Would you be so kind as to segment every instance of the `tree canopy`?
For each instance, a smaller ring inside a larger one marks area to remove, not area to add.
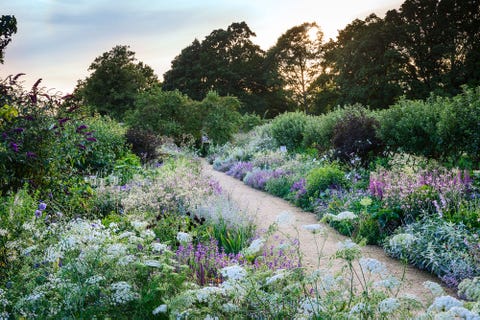
[[[281,97],[276,96],[275,82],[268,78],[269,73],[265,59],[265,53],[259,46],[254,44],[251,39],[255,34],[244,21],[240,23],[232,23],[226,30],[222,29],[214,30],[201,42],[196,39],[172,61],[172,68],[164,74],[163,89],[168,90],[177,89],[191,98],[197,100],[202,100],[210,90],[214,90],[220,95],[225,96],[229,95],[236,96],[242,103],[241,109],[245,112],[256,112],[262,114],[266,112],[270,106],[275,106],[274,115],[286,107],[285,101],[281,101]]]
[[[12,35],[16,33],[17,31],[17,22],[15,16],[11,15],[2,15],[0,18],[0,63],[3,64],[4,60],[4,51],[6,47],[11,41]]]
[[[90,66],[88,70],[92,72],[85,80],[79,82],[75,90],[75,95],[82,100],[86,104],[92,107],[101,114],[107,114],[117,119],[121,119],[126,111],[134,108],[135,99],[137,94],[159,84],[157,76],[154,74],[153,69],[141,62],[136,62],[134,51],[129,50],[129,46],[118,45],[96,58]]]

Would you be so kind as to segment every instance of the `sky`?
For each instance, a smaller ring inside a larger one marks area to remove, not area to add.
[[[398,9],[403,1],[395,0],[169,0],[0,0],[0,15],[14,15],[17,19],[17,31],[5,52],[5,63],[0,66],[0,79],[12,74],[25,73],[24,84],[27,89],[40,77],[44,87],[64,93],[72,92],[78,80],[86,78],[89,74],[88,68],[95,58],[117,45],[129,45],[136,58],[153,68],[160,79],[164,73],[170,69],[171,61],[195,39],[202,40],[214,30],[227,28],[231,23],[244,21],[257,36],[251,40],[265,50],[273,46],[278,38],[290,28],[305,22],[316,22],[321,28],[324,34],[324,40],[335,39],[339,31],[356,18],[363,19],[373,12],[382,17],[389,9]]]

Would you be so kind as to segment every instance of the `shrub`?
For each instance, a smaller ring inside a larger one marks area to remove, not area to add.
[[[143,130],[141,129],[131,128],[127,130],[126,136],[127,142],[131,145],[132,151],[141,159],[143,163],[146,163],[153,160],[157,158],[159,154],[157,149],[160,147],[161,141],[157,135],[151,131]]]
[[[480,122],[477,120],[480,119],[480,86],[475,89],[464,87],[464,92],[450,99],[444,98],[439,101],[446,106],[441,111],[440,118],[437,125],[440,142],[440,147],[445,155],[457,162],[462,153],[466,153],[474,162],[480,161]]]
[[[275,178],[269,179],[266,184],[265,186],[265,190],[269,193],[278,197],[285,198],[290,194],[292,185],[293,184],[292,177],[287,175],[283,176],[282,176]]]
[[[440,139],[437,133],[437,124],[440,119],[440,115],[444,107],[441,99],[430,98],[426,101],[401,100],[388,109],[378,112],[380,125],[378,129],[379,138],[383,141],[390,150],[437,158],[441,154],[440,145]]]
[[[348,181],[345,177],[344,172],[335,165],[326,165],[321,167],[313,169],[309,172],[306,178],[306,192],[307,196],[312,197],[317,197],[323,192],[328,189],[335,189],[344,188],[348,186]]]
[[[307,122],[308,116],[301,112],[292,112],[288,113],[285,113],[276,117],[271,123],[271,134],[276,143],[277,147],[286,146],[288,151],[292,151],[300,147],[302,142],[304,138],[304,132],[305,126]]]
[[[267,183],[270,179],[277,178],[285,174],[284,170],[279,169],[271,170],[263,170],[257,168],[247,174],[244,179],[244,183],[251,187],[256,188],[254,189],[264,190]]]
[[[480,271],[480,265],[476,263],[473,257],[469,252],[468,242],[475,242],[474,237],[461,225],[454,225],[439,219],[434,219],[430,218],[419,221],[398,229],[394,235],[386,240],[384,247],[386,253],[394,257],[408,260],[412,264],[419,268],[432,272],[442,279],[449,286],[455,287],[464,279],[471,278]]]
[[[347,111],[340,121],[336,124],[333,130],[332,145],[335,150],[335,156],[346,162],[351,162],[354,158],[359,157],[365,167],[370,161],[370,160],[379,155],[383,150],[381,141],[376,137],[376,130],[379,125],[377,120],[367,113],[366,109],[360,109],[356,112],[349,112]]]

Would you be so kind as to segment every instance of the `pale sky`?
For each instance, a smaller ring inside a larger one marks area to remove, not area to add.
[[[325,40],[336,37],[337,33],[355,18],[363,19],[371,13],[375,13],[381,17],[390,9],[398,9],[403,1],[397,0],[175,0],[171,1],[161,0],[0,0],[0,15],[16,15],[18,32],[14,36],[5,53],[5,63],[0,66],[0,79],[12,74],[26,73],[25,86],[30,87],[37,78],[43,78],[42,85],[47,88],[54,88],[65,93],[71,92],[79,79],[84,79],[89,73],[87,69],[93,60],[116,45],[129,45],[137,59],[152,67],[159,78],[169,69],[171,61],[196,38],[201,41],[215,29],[226,29],[231,23],[244,21],[257,36],[253,41],[265,50],[273,46],[278,38],[290,28],[305,22],[316,22],[324,32]]]

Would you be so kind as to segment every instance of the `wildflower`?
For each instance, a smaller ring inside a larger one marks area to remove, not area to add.
[[[375,287],[382,287],[386,289],[391,290],[401,285],[401,282],[396,278],[392,276],[389,277],[378,281],[375,281],[373,285]]]
[[[221,269],[220,271],[222,275],[230,280],[240,280],[244,278],[247,274],[246,270],[242,267],[238,265],[232,265],[234,266],[229,266]]]
[[[277,216],[276,221],[278,225],[285,225],[285,226],[293,224],[295,221],[295,217],[291,212],[287,211],[283,211]]]
[[[167,311],[167,305],[165,304],[163,304],[159,306],[152,311],[152,314],[155,315],[159,314],[160,313],[166,313]]]
[[[110,287],[113,292],[111,297],[113,306],[114,305],[120,304],[124,304],[137,299],[139,297],[138,293],[136,293],[132,290],[132,286],[126,282],[125,281],[121,281],[119,282],[113,283]]]
[[[363,312],[367,310],[368,307],[367,304],[363,303],[358,303],[352,307],[349,313],[352,314],[358,314]]]
[[[378,309],[380,313],[391,313],[393,312],[400,307],[400,303],[399,303],[398,299],[394,298],[388,298],[381,301],[378,306]]]
[[[433,296],[437,297],[442,295],[445,293],[442,287],[438,284],[434,282],[430,281],[425,281],[424,283],[423,281],[423,286],[431,292]]]
[[[245,256],[254,256],[261,252],[262,249],[265,243],[265,239],[261,238],[260,238],[253,240],[248,248],[244,249],[243,252]]]
[[[199,303],[200,302],[205,302],[209,300],[211,295],[219,294],[223,293],[223,289],[218,287],[203,287],[203,288],[196,290],[196,297]]]
[[[435,298],[434,302],[432,304],[428,309],[428,311],[435,311],[439,312],[444,311],[449,311],[451,308],[456,307],[462,307],[464,303],[450,296],[440,296]]]
[[[38,209],[42,211],[46,209],[47,205],[43,202],[40,202],[39,206],[38,204]]]
[[[227,303],[223,305],[222,304],[222,309],[224,312],[231,313],[238,312],[239,307],[236,305],[232,303]]]
[[[280,270],[277,270],[275,275],[266,278],[266,284],[268,285],[284,278],[285,278],[286,274],[287,273],[283,270],[279,269]]]
[[[352,261],[357,258],[361,256],[361,251],[359,245],[355,243],[352,240],[348,239],[346,241],[340,242],[336,245],[339,249],[336,253],[336,257],[344,259],[348,261]]]
[[[86,280],[85,283],[90,285],[94,285],[104,280],[106,278],[100,275],[94,275]]]
[[[10,147],[16,154],[19,150],[19,147],[17,143],[12,142],[10,143]]]
[[[360,204],[365,207],[367,207],[371,205],[372,203],[372,199],[368,197],[365,197],[360,200]]]
[[[393,247],[400,247],[409,248],[416,241],[416,237],[411,234],[407,233],[401,233],[394,236],[389,240],[389,244]]]
[[[0,229],[0,236],[4,237],[5,236],[9,233],[8,232],[6,229]]]
[[[450,309],[448,313],[453,317],[455,317],[455,319],[458,317],[462,319],[473,320],[480,320],[480,315],[479,317],[478,313],[475,313],[463,307],[460,307],[456,306],[451,308]]]
[[[27,152],[26,153],[26,157],[29,158],[35,158],[38,156],[33,152],[29,151]]]
[[[372,274],[379,274],[384,275],[387,271],[385,265],[381,262],[375,259],[371,258],[360,258],[359,262],[363,270],[365,271],[365,270]]]
[[[186,243],[190,243],[192,240],[192,236],[190,234],[183,232],[178,232],[176,238],[179,242],[183,244]]]
[[[94,137],[87,137],[86,140],[91,142],[95,142],[98,140]]]
[[[353,220],[357,218],[357,214],[356,216],[353,212],[347,211],[342,211],[344,212],[340,212],[339,214],[335,216],[334,220],[337,221],[349,220]]]
[[[79,133],[85,129],[87,129],[87,126],[84,124],[81,125],[76,128],[76,132]]]
[[[169,247],[165,244],[161,243],[159,243],[156,242],[151,244],[152,248],[152,250],[156,252],[160,252],[160,253],[166,250]]]
[[[152,267],[159,268],[161,267],[161,263],[159,261],[155,260],[146,260],[145,262],[144,260],[144,265],[147,266]]]
[[[323,227],[319,224],[311,224],[309,225],[303,225],[302,228],[314,234],[316,234],[322,231],[323,229]]]
[[[134,220],[129,223],[138,231],[141,231],[145,229],[148,225],[149,224],[145,221]]]
[[[18,127],[20,128],[15,128],[13,131],[16,133],[22,133],[24,130],[24,128]]]
[[[203,319],[206,320],[217,320],[220,318],[212,316],[210,315],[208,315]]]
[[[42,215],[42,211],[40,210],[36,210],[35,212],[35,216],[36,218],[40,218]]]

